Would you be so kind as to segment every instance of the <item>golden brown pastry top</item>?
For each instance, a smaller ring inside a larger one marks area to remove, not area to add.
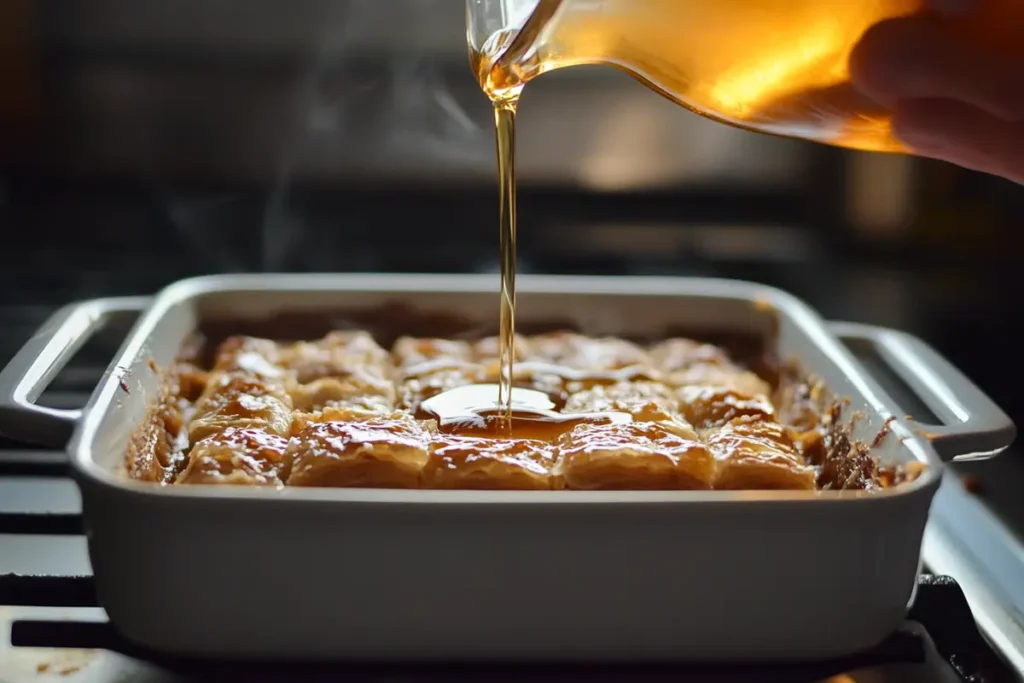
[[[476,341],[403,337],[385,350],[367,331],[335,331],[319,340],[287,343],[248,337],[231,337],[219,345],[208,371],[182,361],[169,371],[166,394],[151,422],[140,429],[129,454],[129,473],[138,478],[166,483],[462,489],[694,489],[815,489],[851,485],[850,463],[836,463],[827,414],[809,423],[807,392],[788,386],[776,388],[732,359],[724,348],[679,337],[646,347],[618,338],[592,338],[569,332],[517,337],[513,400],[517,406],[511,432],[499,430],[495,410],[498,345],[493,337]],[[872,461],[862,450],[848,448],[862,476]],[[855,481],[860,489],[878,485],[872,470]],[[840,472],[844,483],[837,485],[829,473]]]

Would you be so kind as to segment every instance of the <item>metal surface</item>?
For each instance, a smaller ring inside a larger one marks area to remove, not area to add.
[[[972,679],[959,674],[920,625],[907,624],[902,635],[920,642],[895,642],[889,647],[844,661],[787,666],[634,666],[554,665],[550,666],[394,665],[341,665],[263,664],[258,666],[223,661],[199,662],[156,657],[125,644],[96,621],[95,610],[30,607],[0,609],[0,680],[4,683],[38,683],[43,675],[63,674],[60,679],[73,683],[110,683],[130,680],[137,683],[182,682],[196,680],[291,681],[300,683],[341,679],[358,683],[395,679],[412,683],[459,683],[486,680],[555,682],[583,678],[606,681],[650,682],[692,680],[732,683],[782,680],[830,683],[995,683],[1000,680],[981,673]],[[9,631],[20,646],[10,646],[4,637]]]
[[[955,575],[962,586],[983,633],[1004,655],[1015,671],[1024,679],[1024,582],[1024,545],[981,502],[965,490],[957,478],[949,476],[937,494],[923,544],[923,559],[933,570]]]

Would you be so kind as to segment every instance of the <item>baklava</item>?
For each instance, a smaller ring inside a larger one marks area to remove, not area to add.
[[[839,428],[837,403],[827,401],[822,386],[788,371],[765,373],[735,358],[726,347],[678,337],[646,346],[623,339],[556,332],[516,338],[513,390],[535,402],[536,411],[517,415],[503,430],[487,428],[496,415],[445,415],[440,406],[453,397],[497,391],[498,341],[402,337],[383,347],[368,331],[335,331],[317,340],[290,342],[235,336],[218,343],[208,363],[184,357],[168,370],[162,398],[133,440],[128,455],[129,476],[162,484],[506,490],[800,490],[883,487],[888,481],[865,445],[855,443]]]

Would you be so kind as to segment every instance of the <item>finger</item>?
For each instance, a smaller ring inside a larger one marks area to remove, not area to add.
[[[898,104],[893,111],[893,134],[918,155],[947,161],[968,168],[1000,176],[1024,185],[1024,123],[1007,121],[974,107],[959,102],[938,100],[915,100]]]
[[[987,56],[979,50],[955,39],[935,21],[924,17],[905,17],[879,23],[868,30],[853,51],[850,61],[851,78],[857,88],[884,105],[904,100],[936,98],[962,101],[1008,120],[1024,120],[1024,65]]]

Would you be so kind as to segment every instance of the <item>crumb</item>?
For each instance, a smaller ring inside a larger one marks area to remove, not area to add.
[[[872,448],[876,448],[882,445],[883,442],[890,432],[890,425],[896,420],[896,416],[889,416],[884,422],[873,442],[871,446]]]
[[[119,385],[122,390],[126,393],[130,394],[130,390],[127,383],[126,383],[124,379],[119,379]]]
[[[154,358],[151,356],[147,358],[147,365],[151,371],[155,373],[159,373],[159,369],[157,364]]]
[[[45,673],[50,669],[50,664],[45,662],[38,664],[36,668],[36,672],[40,674]]]

